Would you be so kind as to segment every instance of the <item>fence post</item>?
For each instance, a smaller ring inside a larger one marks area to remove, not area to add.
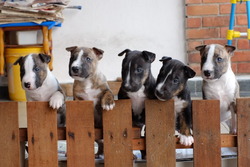
[[[130,100],[119,100],[115,101],[116,105],[114,109],[110,111],[103,111],[103,125],[104,147],[104,158],[105,156],[104,165],[106,167],[132,167],[133,165],[132,146],[132,117],[131,104]]]
[[[174,102],[175,101],[171,100],[164,102],[157,100],[146,100],[145,109],[146,107],[146,141],[147,163],[147,167],[158,167],[162,166],[167,167],[176,167],[176,154],[175,150],[176,146],[175,129],[175,119]]]
[[[19,167],[20,165],[20,146],[19,133],[18,112],[18,103],[16,102],[0,102],[0,124],[1,122],[0,130],[1,134],[0,147],[0,166],[7,167]]]
[[[221,145],[220,122],[220,102],[217,100],[194,100],[192,104],[193,104],[193,124],[194,146],[194,167],[212,167],[210,166],[217,167],[221,167]]]
[[[93,102],[91,101],[67,101],[66,104],[67,111],[66,115],[66,122],[67,126],[66,127],[67,149],[67,167],[95,167],[94,143],[95,136],[94,125],[94,109]]]
[[[238,133],[237,137],[238,145],[238,167],[244,167],[249,166],[250,162],[250,98],[239,98],[236,103],[237,105],[237,113],[238,121],[237,119],[238,125]]]
[[[51,108],[49,107],[49,103],[47,102],[27,102],[28,134],[28,148],[29,154],[28,163],[30,167],[57,167],[58,165],[57,141],[58,140],[57,133],[57,112]]]

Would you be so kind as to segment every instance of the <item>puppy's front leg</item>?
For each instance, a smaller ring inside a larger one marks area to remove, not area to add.
[[[52,107],[54,109],[59,109],[64,103],[65,99],[63,93],[59,91],[56,91],[51,97],[49,103],[50,107]]]
[[[180,143],[186,146],[189,146],[193,144],[194,142],[193,136],[192,136],[190,127],[187,123],[184,116],[181,113],[180,116],[180,133],[179,137],[180,139]]]
[[[113,93],[109,90],[107,90],[103,95],[102,99],[101,100],[101,104],[103,109],[106,110],[112,110],[114,107],[115,106],[114,97]]]
[[[236,103],[234,102],[233,101],[230,105],[229,109],[231,113],[231,126],[229,126],[230,130],[230,134],[237,134],[237,122],[236,107]]]

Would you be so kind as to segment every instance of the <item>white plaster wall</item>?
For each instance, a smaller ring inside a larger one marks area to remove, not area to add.
[[[178,0],[174,1],[164,0],[80,0],[72,0],[69,5],[81,5],[83,10],[69,9],[64,9],[64,16],[65,20],[60,28],[54,28],[53,33],[53,53],[55,57],[54,62],[54,68],[53,72],[61,83],[72,82],[72,79],[68,75],[69,52],[64,49],[70,46],[81,46],[96,47],[104,50],[104,54],[103,59],[99,62],[99,67],[106,76],[108,80],[114,80],[118,77],[120,77],[121,69],[121,64],[123,57],[117,57],[118,53],[128,48],[132,50],[145,50],[153,52],[157,55],[155,62],[152,65],[152,71],[154,76],[156,77],[161,66],[159,59],[163,56],[170,56],[180,60],[186,62],[185,54],[184,35],[184,1]]]

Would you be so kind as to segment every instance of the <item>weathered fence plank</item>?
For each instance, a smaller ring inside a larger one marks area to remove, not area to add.
[[[3,167],[19,167],[20,165],[20,148],[19,133],[18,112],[18,103],[16,102],[0,102],[0,124],[1,122],[0,129],[1,136],[0,139],[0,166]]]
[[[174,105],[174,101],[172,100],[165,102],[160,101],[156,100],[147,100],[145,105],[146,111],[146,141],[147,163],[147,167],[162,167],[160,166],[169,167],[176,167],[176,158],[175,147],[176,139],[174,135],[175,133],[175,118]]]
[[[212,167],[210,166],[217,167],[221,167],[221,147],[220,124],[220,104],[218,100],[194,100],[193,103],[193,124],[194,146],[194,167]]]
[[[93,167],[95,166],[94,143],[95,136],[94,125],[94,111],[93,102],[91,101],[67,101],[66,104],[67,111],[66,116],[66,121],[67,125],[66,127],[67,149],[67,167]]]
[[[28,143],[29,159],[28,161],[29,167],[57,167],[58,165],[57,141],[58,140],[57,135],[57,112],[51,108],[49,106],[48,102],[27,102],[27,106],[28,128]]]
[[[237,104],[238,128],[238,151],[238,167],[244,167],[249,166],[250,162],[250,98],[240,98],[242,99],[237,99],[236,105]]]
[[[133,165],[132,146],[132,120],[131,105],[130,100],[118,100],[120,101],[115,101],[116,105],[114,109],[110,111],[103,111],[103,125],[104,147],[104,156],[105,158],[104,163],[105,167],[132,167]]]

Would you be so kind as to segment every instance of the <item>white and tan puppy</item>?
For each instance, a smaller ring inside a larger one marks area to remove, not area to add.
[[[102,128],[102,110],[112,110],[115,105],[114,97],[108,85],[106,78],[103,74],[98,68],[98,62],[103,56],[103,51],[100,49],[93,47],[94,48],[80,47],[75,46],[66,48],[67,51],[71,52],[71,55],[69,65],[69,75],[74,79],[73,90],[73,96],[74,100],[90,100],[94,102],[95,110],[95,128]]]
[[[20,73],[22,88],[25,90],[27,101],[49,101],[49,105],[54,109],[57,109],[58,115],[58,126],[64,126],[65,124],[65,111],[66,113],[65,104],[65,95],[58,82],[54,75],[51,72],[48,67],[48,63],[50,62],[50,56],[43,54],[30,54],[24,57],[20,57],[14,64],[14,65],[19,64],[20,66]]]
[[[203,87],[202,85],[203,97],[205,99],[216,99],[220,100],[220,110],[221,122],[226,122],[230,129],[230,133],[236,134],[236,100],[239,96],[239,86],[234,73],[231,68],[231,58],[236,47],[228,45],[224,46],[217,44],[212,44],[208,45],[196,46],[196,50],[200,51],[201,59],[201,73],[203,80]]]

